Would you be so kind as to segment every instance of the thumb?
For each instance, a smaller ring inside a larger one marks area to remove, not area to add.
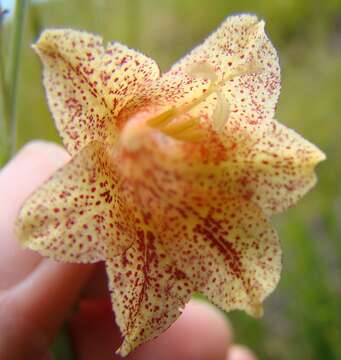
[[[35,142],[28,145],[0,172],[0,192],[2,201],[0,215],[0,283],[2,290],[0,294],[0,359],[38,359],[40,355],[45,352],[68,314],[90,274],[92,267],[88,265],[60,264],[50,260],[42,260],[39,255],[29,251],[21,249],[13,231],[15,217],[19,207],[27,196],[69,158],[65,151],[52,143]]]
[[[16,238],[14,230],[14,225],[17,214],[25,199],[55,171],[69,160],[69,156],[66,151],[56,144],[40,141],[28,142],[17,154],[0,172],[0,197],[1,201],[0,210],[0,289],[2,290],[10,288],[21,280],[37,266],[42,259],[40,255],[32,251],[22,248],[19,242]]]

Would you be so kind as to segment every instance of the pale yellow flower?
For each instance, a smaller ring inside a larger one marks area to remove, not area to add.
[[[66,148],[72,156],[72,160],[57,172],[27,200],[18,217],[17,232],[24,245],[56,260],[82,263],[105,261],[108,274],[116,320],[125,338],[118,352],[125,356],[138,345],[157,336],[171,325],[194,292],[200,292],[223,310],[241,309],[256,317],[262,313],[262,301],[274,288],[279,280],[281,268],[281,251],[278,239],[268,220],[270,216],[291,206],[315,184],[314,166],[326,157],[316,147],[273,119],[280,88],[280,69],[276,52],[264,32],[264,23],[251,14],[228,17],[217,31],[163,75],[154,61],[138,52],[115,42],[103,47],[101,37],[73,30],[46,30],[34,47],[44,64],[44,84],[50,109]]]

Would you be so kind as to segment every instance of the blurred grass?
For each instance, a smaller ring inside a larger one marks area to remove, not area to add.
[[[341,152],[341,102],[340,98],[341,82],[341,2],[337,0],[322,1],[296,0],[255,1],[251,0],[167,0],[160,2],[156,0],[128,0],[124,1],[104,0],[62,0],[31,5],[23,42],[22,65],[18,97],[18,140],[20,145],[34,138],[41,138],[59,141],[50,115],[47,108],[40,79],[41,73],[37,58],[29,47],[41,30],[47,27],[72,27],[99,33],[107,40],[117,40],[136,48],[156,59],[164,70],[217,27],[224,18],[231,13],[244,12],[255,13],[267,21],[267,31],[279,52],[283,71],[282,91],[277,114],[279,120],[293,128],[323,149],[329,159],[318,168],[319,182],[316,188],[293,209],[274,219],[283,243],[284,261],[283,275],[279,287],[266,303],[264,319],[256,320],[238,312],[229,315],[236,330],[236,341],[245,343],[255,350],[260,359],[341,359],[341,166],[339,156]],[[5,36],[3,50],[7,49]],[[7,24],[6,34],[11,30]]]

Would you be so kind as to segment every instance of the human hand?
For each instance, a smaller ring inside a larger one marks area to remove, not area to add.
[[[22,149],[19,153],[0,173],[0,329],[0,359],[13,360],[43,359],[48,357],[49,346],[65,321],[69,323],[69,331],[77,359],[86,360],[99,359],[103,360],[121,358],[112,354],[120,342],[120,333],[114,322],[108,293],[105,286],[105,275],[101,265],[86,265],[57,263],[49,259],[44,259],[38,254],[28,250],[23,250],[14,235],[14,224],[17,213],[25,198],[33,191],[59,167],[63,165],[69,158],[66,152],[56,145],[42,142],[33,142]],[[130,360],[154,359],[159,360],[177,359],[190,360],[255,360],[254,356],[246,349],[232,344],[232,334],[231,329],[221,314],[207,304],[192,300],[186,307],[181,317],[163,334],[156,339],[143,345],[126,358]],[[72,314],[72,309],[77,302],[80,304],[76,312]]]

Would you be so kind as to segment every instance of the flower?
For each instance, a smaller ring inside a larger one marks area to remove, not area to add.
[[[64,144],[73,159],[59,170],[26,201],[18,216],[17,234],[25,246],[56,260],[83,263],[105,261],[116,319],[125,340],[118,351],[125,356],[138,345],[155,337],[171,325],[194,292],[201,292],[212,302],[224,310],[241,309],[254,316],[262,315],[262,300],[274,289],[279,280],[281,268],[281,250],[277,235],[269,223],[269,217],[295,204],[316,182],[314,166],[326,157],[323,153],[299,135],[273,119],[280,88],[280,69],[276,52],[264,31],[264,23],[251,15],[238,15],[227,18],[215,33],[162,75],[153,60],[116,42],[103,46],[101,38],[88,33],[71,30],[46,30],[34,47],[44,65],[44,82],[49,106]]]

